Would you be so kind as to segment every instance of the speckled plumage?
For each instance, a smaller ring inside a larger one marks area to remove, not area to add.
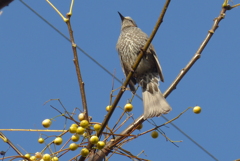
[[[134,84],[139,83],[142,88],[143,99],[144,109],[144,119],[160,116],[161,114],[165,114],[171,111],[171,108],[162,94],[159,88],[159,77],[163,82],[164,80],[161,67],[154,49],[153,45],[151,44],[148,49],[137,68],[132,77],[129,83],[130,88],[133,93],[135,93],[135,89]],[[148,38],[147,34],[144,33],[141,29],[137,27],[136,23],[129,17],[124,17],[119,13],[122,20],[121,32],[116,46],[120,59],[123,71],[126,77],[130,71],[132,71],[131,67],[135,61],[141,49],[145,44]]]

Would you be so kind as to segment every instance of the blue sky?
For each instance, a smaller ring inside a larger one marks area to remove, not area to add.
[[[42,129],[41,123],[43,119],[55,117],[59,114],[49,106],[51,105],[62,110],[58,102],[54,101],[43,106],[44,102],[50,99],[60,98],[67,109],[72,112],[75,107],[82,108],[77,80],[74,67],[71,44],[32,12],[19,1],[14,1],[9,7],[5,7],[0,18],[0,76],[1,116],[0,129]],[[239,64],[240,56],[239,7],[227,12],[225,19],[220,23],[219,27],[203,52],[201,57],[182,80],[174,91],[169,95],[167,99],[173,109],[166,117],[172,119],[188,107],[198,105],[202,107],[202,113],[198,115],[188,111],[173,123],[187,134],[219,160],[233,160],[239,158],[240,140],[239,135],[240,111],[239,106],[240,102],[239,95],[240,88],[239,81]],[[120,80],[124,78],[115,46],[120,32],[120,19],[117,11],[121,12],[125,16],[131,16],[143,31],[150,34],[163,6],[164,1],[128,1],[76,1],[73,10],[73,15],[71,21],[76,43],[80,47],[112,73],[116,70],[116,75]],[[153,42],[162,66],[165,82],[159,85],[163,93],[189,61],[197,50],[213,23],[213,19],[219,15],[223,1],[196,1],[192,2],[186,1],[172,1],[162,24]],[[145,155],[138,156],[150,160],[191,160],[200,161],[213,159],[172,126],[161,128],[171,140],[184,140],[176,147],[161,136],[155,140],[151,138],[149,134],[143,136],[122,147],[136,155],[144,149]],[[80,65],[85,86],[90,116],[92,116],[94,122],[101,122],[106,114],[105,108],[109,103],[109,96],[112,86],[112,77],[82,53],[78,51]],[[41,150],[44,146],[37,143],[39,132],[3,132],[15,145],[19,145],[31,154]],[[68,36],[67,26],[46,1],[37,1],[25,0],[25,2],[63,33]],[[133,102],[134,108],[133,112],[135,119],[143,113],[142,101],[136,98]],[[70,1],[64,2],[52,1],[65,16],[69,9]],[[57,118],[50,129],[62,129],[65,122],[64,118]],[[126,91],[118,106],[123,107],[131,95],[129,91]],[[109,124],[111,126],[122,111],[117,109]],[[60,160],[67,160],[78,153],[80,149],[75,152],[70,152]],[[8,145],[0,140],[0,151],[8,149]],[[145,121],[142,132],[154,127]],[[152,119],[159,125],[166,121],[160,117]],[[115,155],[111,160],[127,160],[126,157]],[[12,149],[7,152],[7,156],[16,154]],[[119,83],[115,81],[115,88],[120,87]],[[44,133],[50,136],[59,133]],[[64,136],[65,141],[72,135]],[[72,123],[68,122],[68,126]]]

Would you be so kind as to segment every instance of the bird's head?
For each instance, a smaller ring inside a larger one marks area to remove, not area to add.
[[[127,16],[128,17],[124,17],[119,11],[118,14],[119,14],[122,21],[122,27],[121,28],[122,30],[127,27],[137,27],[137,26],[133,19],[132,18]]]

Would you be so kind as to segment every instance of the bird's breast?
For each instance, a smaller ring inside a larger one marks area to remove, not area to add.
[[[142,44],[137,42],[136,40],[131,38],[132,37],[126,37],[123,41],[123,43],[120,50],[121,50],[121,58],[124,63],[124,64],[128,64],[132,66],[134,64],[141,49],[144,45],[142,42]],[[151,54],[147,54],[146,56],[145,54],[141,61],[137,68],[137,69],[135,72],[135,77],[139,77],[138,76],[143,74],[151,69],[154,65],[154,63],[153,58]]]

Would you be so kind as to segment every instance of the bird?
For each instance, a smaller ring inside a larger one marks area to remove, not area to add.
[[[172,109],[171,107],[164,97],[159,88],[159,81],[164,82],[164,79],[161,66],[159,61],[155,49],[151,43],[149,47],[145,53],[136,70],[133,72],[132,66],[136,60],[137,57],[146,43],[148,39],[147,34],[142,31],[131,17],[124,17],[119,11],[118,13],[121,19],[121,31],[116,46],[120,60],[123,72],[126,77],[132,70],[133,75],[128,84],[131,91],[134,95],[136,92],[135,84],[139,84],[142,89],[143,102],[144,112],[143,117],[144,115],[144,120],[155,117],[159,117],[163,114],[169,113]]]

